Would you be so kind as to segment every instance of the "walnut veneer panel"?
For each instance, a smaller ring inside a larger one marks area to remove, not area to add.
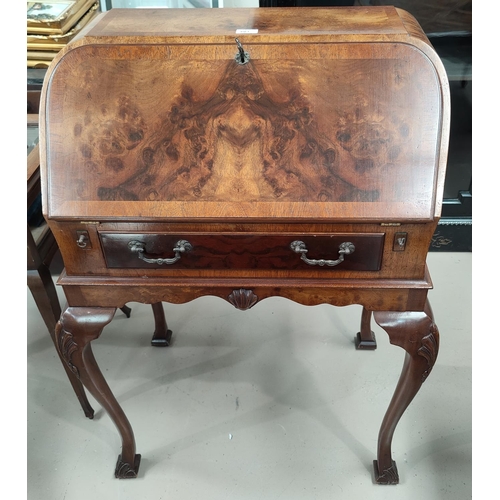
[[[407,38],[405,43],[393,43],[388,34],[405,32],[403,24],[393,10],[376,10],[379,15],[391,13],[393,21],[384,35],[389,41],[372,41],[374,27],[355,9],[361,26],[352,28],[358,42],[345,43],[328,9],[314,10],[305,20],[300,42],[287,31],[285,14],[281,25],[267,23],[251,9],[242,9],[234,22],[222,16],[214,34],[200,42],[199,35],[213,26],[215,19],[196,16],[196,25],[178,41],[180,14],[167,12],[161,17],[166,23],[161,39],[153,24],[150,36],[138,17],[139,35],[128,31],[115,39],[110,35],[121,32],[120,13],[101,28],[91,29],[87,43],[75,44],[54,64],[48,81],[44,122],[46,145],[48,216],[57,218],[80,217],[94,218],[193,219],[432,220],[436,211],[435,194],[443,159],[440,154],[443,107],[441,76],[432,61]],[[258,35],[239,35],[251,61],[243,66],[235,62],[234,30],[242,15],[255,16],[252,26],[260,26]],[[336,43],[318,43],[318,33],[336,37]],[[276,35],[275,43],[262,43],[266,36]]]

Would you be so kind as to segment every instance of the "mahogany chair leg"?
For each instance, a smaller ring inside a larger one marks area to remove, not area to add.
[[[370,326],[371,320],[372,312],[363,307],[361,318],[360,332],[358,332],[355,338],[355,346],[357,350],[375,350],[377,346],[375,335]]]
[[[439,333],[428,301],[423,312],[396,312],[374,311],[374,319],[388,334],[392,344],[402,347],[406,352],[405,360],[402,372],[394,394],[384,418],[379,433],[377,458],[374,462],[375,479],[378,484],[398,484],[399,478],[396,463],[392,460],[391,443],[396,426],[404,412],[415,396],[431,371],[437,358],[439,346]]]
[[[31,292],[54,344],[56,346],[55,331],[56,324],[61,314],[60,304],[52,277],[50,271],[47,266],[42,265],[36,270],[28,270],[27,277],[28,286]],[[81,382],[69,368],[62,358],[60,358],[69,380],[86,417],[92,419],[94,415],[94,411],[89,402],[83,386]]]
[[[91,349],[91,342],[99,337],[103,329],[113,318],[116,308],[80,307],[68,307],[62,314],[55,331],[57,349],[69,368],[81,381],[88,390],[107,412],[118,430],[122,441],[122,450],[117,462],[115,473],[115,478],[133,478],[137,477],[141,457],[135,453],[135,438],[130,424],[125,414],[111,391],[98,366]]]
[[[168,329],[165,317],[163,306],[161,302],[152,304],[155,323],[155,330],[151,341],[151,345],[157,347],[164,347],[169,346],[171,342],[172,331]]]

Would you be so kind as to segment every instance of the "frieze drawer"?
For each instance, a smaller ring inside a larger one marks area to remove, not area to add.
[[[141,268],[152,269],[165,267],[183,269],[263,269],[294,270],[307,269],[311,267],[321,267],[332,270],[376,271],[380,269],[385,235],[381,233],[364,234],[338,233],[330,235],[275,234],[204,234],[196,233],[180,234],[128,233],[100,232],[100,239],[108,268]]]

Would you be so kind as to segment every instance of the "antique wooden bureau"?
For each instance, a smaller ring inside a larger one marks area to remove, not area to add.
[[[361,327],[356,340],[357,349],[374,349],[377,343],[370,329],[371,316],[388,333],[391,342],[407,351],[402,374],[380,430],[374,478],[381,484],[397,484],[398,472],[391,455],[391,443],[396,424],[434,366],[440,338],[426,296],[432,285],[426,266],[426,254],[440,214],[447,153],[450,105],[446,74],[440,60],[412,15],[392,7],[353,8],[245,9],[112,9],[101,16],[56,57],[45,78],[40,110],[41,156],[44,214],[61,250],[65,269],[59,280],[69,303],[56,328],[57,348],[74,377],[86,415],[92,418],[84,387],[101,403],[118,428],[123,444],[114,475],[119,478],[136,477],[140,461],[131,426],[95,362],[90,346],[120,307],[134,301],[153,305],[157,326],[153,341],[167,346],[171,335],[162,316],[161,302],[183,303],[205,295],[219,296],[244,311],[265,298],[278,295],[302,304],[363,305]]]

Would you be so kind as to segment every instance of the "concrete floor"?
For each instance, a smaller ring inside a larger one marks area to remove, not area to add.
[[[27,311],[27,484],[29,500],[158,500],[162,499],[245,500],[381,499],[388,500],[464,500],[472,497],[471,296],[472,253],[430,253],[428,263],[435,288],[429,295],[441,336],[441,349],[435,368],[397,427],[392,448],[402,481],[396,486],[373,485],[371,467],[376,451],[378,429],[400,373],[405,351],[389,344],[387,335],[374,323],[379,348],[373,352],[356,352],[352,341],[359,328],[361,307],[302,306],[277,297],[260,302],[250,311],[240,312],[221,299],[205,297],[183,305],[164,304],[168,325],[174,332],[172,347],[153,348],[149,344],[154,325],[150,306],[133,303],[130,320],[119,311],[92,347],[98,362],[134,429],[138,452],[143,455],[138,479],[114,480],[114,467],[120,448],[120,439],[109,417],[90,396],[96,414],[93,421],[85,418],[61,366],[43,322],[28,290]]]

